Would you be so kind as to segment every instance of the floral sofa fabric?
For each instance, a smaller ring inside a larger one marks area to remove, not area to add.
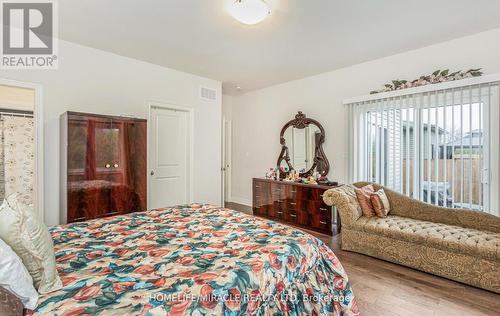
[[[415,200],[385,188],[392,210],[387,218],[363,217],[355,196],[354,186],[360,187],[368,183],[357,183],[353,185],[347,185],[326,191],[324,197],[325,203],[336,206],[341,217],[342,225],[341,237],[342,249],[361,253],[417,269],[495,292],[500,293],[500,218],[489,214],[466,210],[438,207]],[[376,191],[383,186],[375,185]]]

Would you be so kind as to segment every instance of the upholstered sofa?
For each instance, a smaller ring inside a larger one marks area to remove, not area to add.
[[[341,249],[360,253],[410,267],[467,284],[495,292],[500,294],[500,217],[475,211],[439,207],[422,202],[384,188],[389,201],[391,210],[388,216],[384,218],[363,216],[353,186],[360,187],[369,183],[359,183],[330,189],[324,193],[325,204],[336,206],[341,217]],[[377,191],[381,186],[374,184]]]

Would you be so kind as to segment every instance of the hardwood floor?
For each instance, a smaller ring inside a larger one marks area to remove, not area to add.
[[[251,215],[253,215],[252,207],[247,205],[240,204],[232,202],[225,202],[225,207],[230,209],[237,210],[244,213]]]
[[[322,240],[332,248],[346,270],[354,291],[362,315],[374,316],[379,315],[387,316],[398,315],[422,316],[481,315],[500,315],[500,295],[412,269],[360,254],[340,250],[339,235],[332,237],[315,233],[308,232]]]
[[[346,270],[362,315],[375,316],[408,316],[452,316],[500,315],[500,295],[412,269],[367,256],[351,252],[341,251],[339,242],[340,234],[334,237],[307,231],[327,244],[332,248]],[[247,213],[249,207],[243,208],[233,202],[229,207]]]

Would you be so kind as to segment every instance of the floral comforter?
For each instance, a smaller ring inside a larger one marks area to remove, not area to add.
[[[189,205],[162,209],[54,227],[51,231],[55,246],[57,267],[64,285],[62,289],[42,296],[34,313],[38,315],[264,315],[355,315],[359,314],[346,273],[335,255],[323,242],[308,234],[268,220],[261,219],[232,210],[204,205]]]

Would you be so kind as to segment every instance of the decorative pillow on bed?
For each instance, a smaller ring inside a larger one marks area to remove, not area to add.
[[[33,279],[34,285],[39,293],[48,293],[60,289],[62,284],[56,270],[53,243],[51,236],[47,228],[42,222],[38,220],[33,210],[19,201],[16,193],[9,196],[4,202],[0,208],[0,236],[12,249],[21,259]]]
[[[360,206],[363,214],[363,216],[370,217],[375,216],[376,214],[371,202],[370,197],[374,192],[374,188],[372,184],[359,188],[355,188],[355,192]]]
[[[379,189],[378,191],[372,194],[371,193],[370,199],[375,212],[378,217],[386,217],[390,211],[390,206],[389,201],[383,189]]]
[[[32,310],[35,309],[38,298],[38,294],[33,286],[33,281],[21,260],[16,254],[4,241],[0,239],[0,286],[7,290],[14,295],[19,298],[25,307]]]

